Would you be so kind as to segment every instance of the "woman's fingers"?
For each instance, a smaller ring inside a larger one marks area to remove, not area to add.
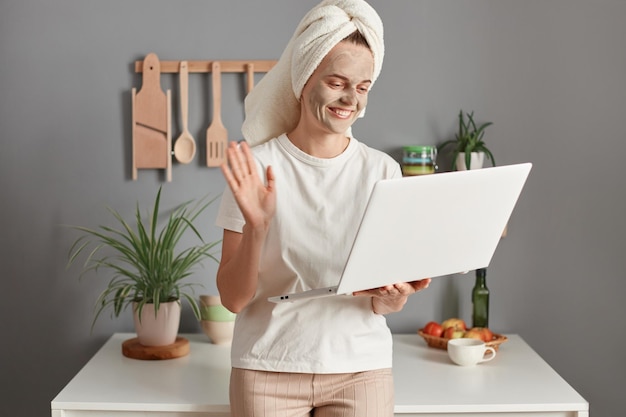
[[[240,145],[240,150],[243,152],[241,153],[244,158],[243,162],[245,165],[246,170],[245,174],[253,176],[257,176],[256,164],[250,147],[247,142],[243,141]]]
[[[229,165],[232,172],[234,176],[237,180],[240,180],[246,176],[246,163],[245,158],[239,148],[236,142],[231,142],[227,151]]]
[[[238,142],[230,142],[226,152],[227,156],[227,161],[222,164],[221,167],[222,172],[232,190],[236,191],[250,178],[256,179],[258,176],[256,171],[254,159],[247,143],[243,142],[239,146]]]
[[[267,190],[271,193],[274,189],[275,178],[271,164],[270,166],[268,166],[266,171],[267,185]]]
[[[430,278],[409,282],[402,282],[378,288],[368,290],[358,291],[353,294],[358,296],[362,295],[366,295],[380,297],[388,297],[407,296],[427,288],[431,282]]]
[[[236,180],[233,174],[232,165],[230,162],[231,158],[230,146],[226,150],[227,156],[227,160],[223,162],[220,166],[221,171],[227,182],[230,188],[234,191],[234,187],[238,185]]]

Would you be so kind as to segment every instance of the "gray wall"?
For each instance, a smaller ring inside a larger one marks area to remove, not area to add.
[[[619,0],[371,0],[385,22],[387,53],[382,75],[372,91],[367,116],[355,125],[355,134],[366,143],[396,155],[403,144],[436,144],[453,136],[458,109],[474,110],[479,120],[495,122],[485,136],[499,165],[528,161],[535,165],[509,226],[509,236],[501,242],[487,274],[492,296],[491,327],[497,332],[518,333],[590,402],[593,417],[621,416],[623,389],[626,385],[625,334],[625,225],[626,201],[622,162],[626,147],[623,119],[626,115],[626,2]],[[49,402],[113,332],[132,331],[130,312],[115,321],[104,315],[91,334],[92,306],[104,282],[90,275],[79,283],[77,269],[65,270],[66,253],[75,235],[62,224],[96,225],[109,222],[106,204],[130,216],[136,201],[148,205],[160,184],[164,187],[164,205],[169,208],[186,199],[218,194],[225,184],[218,170],[206,168],[198,156],[190,165],[175,165],[171,184],[157,171],[140,171],[137,182],[130,179],[130,89],[140,86],[141,78],[133,72],[133,62],[154,51],[163,59],[277,59],[300,18],[318,0],[147,1],[12,0],[0,2],[0,188],[2,192],[0,258],[5,285],[0,335],[1,387],[0,414],[15,416],[49,415]],[[473,279],[471,275],[436,279],[429,290],[412,298],[404,311],[388,318],[394,332],[413,332],[427,321],[458,315],[470,321],[469,293]],[[209,76],[191,75],[190,130],[200,142],[209,122]],[[224,119],[233,139],[240,138],[244,78],[232,74],[223,76]],[[202,292],[214,292],[215,265],[208,263],[193,279],[206,285]],[[173,88],[175,136],[180,132],[176,77],[163,76],[163,88]],[[216,240],[221,234],[213,225],[214,209],[202,219],[205,236]],[[183,318],[181,331],[200,332],[188,310]],[[467,207],[468,222],[473,208]]]

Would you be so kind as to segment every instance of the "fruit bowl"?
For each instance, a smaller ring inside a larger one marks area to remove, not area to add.
[[[431,347],[446,350],[447,348],[447,344],[450,339],[446,338],[429,335],[423,332],[423,329],[419,329],[418,334],[424,339],[430,348]],[[503,343],[509,339],[505,336],[500,334],[493,333],[493,339],[485,344],[491,347],[498,351],[499,345]]]

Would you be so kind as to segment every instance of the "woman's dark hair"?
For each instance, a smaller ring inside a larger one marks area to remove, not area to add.
[[[349,35],[345,38],[342,40],[345,41],[350,42],[356,45],[359,45],[364,46],[371,50],[371,48],[365,37],[364,37],[362,33],[357,30]]]

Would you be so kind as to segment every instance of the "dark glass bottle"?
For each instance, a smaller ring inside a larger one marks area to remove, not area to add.
[[[489,309],[489,290],[486,285],[486,268],[476,269],[476,280],[475,285],[472,291],[472,297],[473,313],[472,317],[473,323],[473,327],[488,327]]]

